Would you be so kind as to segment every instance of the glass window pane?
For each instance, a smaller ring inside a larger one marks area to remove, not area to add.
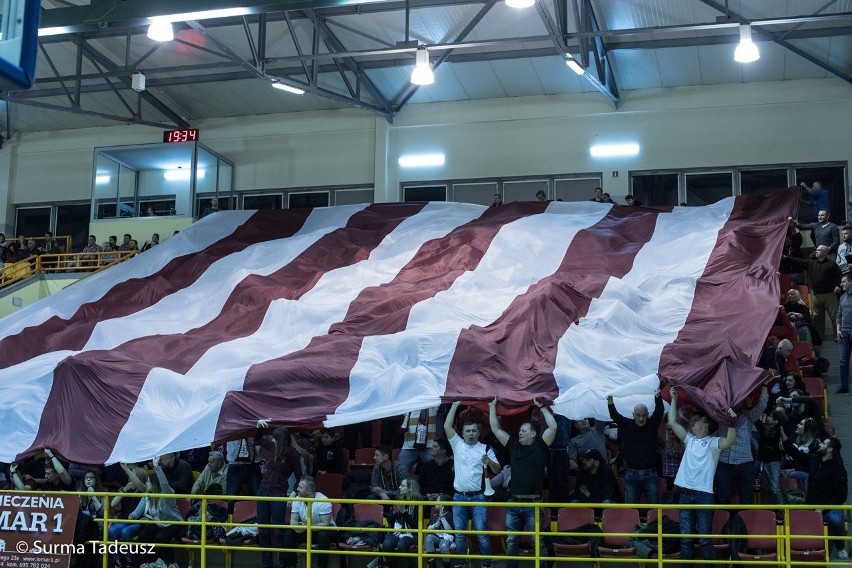
[[[776,168],[772,169],[740,170],[740,193],[744,195],[755,195],[789,187],[788,174],[787,168]]]
[[[799,167],[795,169],[796,184],[803,182],[812,187],[814,182],[819,181],[824,189],[828,191],[830,218],[836,222],[842,224],[844,220],[849,220],[846,206],[847,200],[845,186],[846,175],[843,166],[829,166]],[[811,195],[802,191],[804,201],[800,207],[800,220],[804,217],[809,221],[815,220],[810,216],[814,216]]]
[[[72,239],[72,251],[79,251],[87,245],[90,211],[90,203],[72,204],[58,205],[57,210],[56,229],[55,234],[59,236],[71,235]]]
[[[339,189],[334,192],[335,205],[349,205],[367,203],[373,203],[374,199],[374,192],[372,188],[367,188],[363,189]]]
[[[296,192],[288,194],[288,207],[292,209],[295,208],[303,208],[326,207],[329,205],[330,194],[326,190],[321,192]]]
[[[446,201],[447,185],[435,185],[433,186],[412,186],[404,187],[404,201],[409,202],[416,201]]]
[[[593,199],[595,192],[595,188],[602,187],[600,176],[590,178],[566,178],[556,179],[554,183],[555,193],[555,198],[565,201],[587,201]]]
[[[26,237],[43,237],[46,232],[50,230],[51,212],[51,207],[42,207],[18,208],[16,212],[16,229],[15,234],[18,236],[22,235]]]
[[[675,206],[679,204],[678,197],[678,173],[654,173],[652,174],[635,174],[631,175],[631,181],[632,193],[637,200],[641,201],[644,206]]]
[[[536,195],[539,191],[543,191],[549,200],[549,181],[545,179],[543,180],[529,180],[509,181],[503,182],[503,191],[504,203],[509,203],[515,201],[537,201]]]
[[[477,183],[453,183],[453,201],[457,202],[468,203],[483,205],[491,205],[498,191],[498,187],[497,182],[481,182]]]
[[[243,209],[249,210],[272,209],[282,209],[283,198],[283,194],[268,194],[266,195],[247,195],[243,197]]]
[[[140,212],[139,216],[145,217],[148,216],[166,216],[175,215],[175,211],[176,201],[174,197],[164,196],[158,198],[140,198],[139,205]]]
[[[686,193],[686,203],[691,206],[696,206],[712,204],[733,195],[733,172],[716,172],[714,173],[689,173],[685,174]]]

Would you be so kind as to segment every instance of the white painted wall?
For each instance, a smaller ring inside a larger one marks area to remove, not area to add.
[[[589,172],[604,172],[604,188],[615,197],[628,193],[629,170],[639,170],[852,160],[852,88],[839,79],[814,80],[622,92],[623,104],[616,110],[597,93],[567,96],[529,97],[471,102],[422,104],[405,107],[391,125],[368,113],[356,109],[198,121],[203,143],[236,162],[235,189],[242,190],[330,185],[375,184],[376,201],[398,200],[400,182],[442,179]],[[0,153],[0,166],[8,159],[8,178],[0,172],[0,206],[90,198],[94,147],[159,142],[162,132],[147,126],[123,126],[21,135],[8,143]],[[643,149],[636,158],[595,160],[587,154],[590,143],[636,140]],[[400,171],[396,161],[402,152],[445,151],[448,162],[441,168]]]

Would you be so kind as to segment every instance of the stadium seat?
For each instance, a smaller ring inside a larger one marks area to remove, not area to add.
[[[601,557],[633,557],[636,553],[635,547],[628,546],[629,535],[619,536],[610,533],[633,533],[639,522],[639,513],[637,509],[605,509],[602,516],[602,529],[604,533],[602,544],[597,548]]]
[[[777,559],[779,547],[776,524],[776,516],[774,511],[755,509],[741,510],[739,514],[744,523],[749,536],[746,540],[745,550],[737,553],[739,560],[760,560],[764,561]]]
[[[344,494],[343,485],[344,477],[342,474],[330,473],[320,473],[315,476],[316,488],[317,491],[325,495],[330,499],[340,499],[344,498]]]
[[[383,514],[384,510],[382,504],[364,503],[357,503],[353,505],[355,521],[371,520],[377,523],[381,528],[384,520]],[[370,544],[350,544],[338,538],[337,549],[344,551],[369,551],[374,549]],[[339,558],[341,568],[347,568],[348,557],[342,554]],[[378,539],[379,542],[383,541],[384,533],[381,533]],[[340,537],[343,537],[344,533],[339,533]]]
[[[817,404],[823,417],[827,417],[828,413],[828,402],[825,382],[822,378],[814,377],[803,377],[802,380],[809,394]]]
[[[792,560],[812,562],[826,561],[826,553],[827,547],[825,535],[825,530],[821,513],[815,511],[799,509],[789,511],[790,542],[790,556]]]
[[[557,523],[557,532],[562,533],[569,533],[579,527],[595,524],[595,513],[593,509],[589,508],[560,508],[558,512]],[[592,557],[591,546],[589,542],[573,544],[558,542],[559,538],[558,536],[554,538],[553,546],[554,555],[558,557]],[[576,537],[579,539],[586,537]]]
[[[376,448],[360,448],[355,451],[353,458],[352,468],[357,469],[370,469],[375,465],[375,461],[374,457]]]

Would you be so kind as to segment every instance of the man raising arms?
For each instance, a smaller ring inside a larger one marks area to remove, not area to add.
[[[509,532],[507,539],[507,556],[517,556],[520,537],[518,531],[535,531],[535,508],[518,504],[526,502],[540,502],[550,444],[555,440],[557,429],[556,420],[548,408],[536,399],[532,402],[540,409],[548,428],[539,436],[532,422],[526,422],[520,427],[517,439],[510,438],[509,434],[500,428],[496,410],[497,398],[491,400],[489,420],[492,431],[502,445],[506,446],[509,452],[512,474],[510,491],[511,495],[510,501],[517,504],[506,509],[506,527]],[[518,563],[517,559],[508,559],[507,568],[517,568]],[[540,550],[543,554],[547,550],[543,536],[540,540]],[[548,528],[543,517],[540,522],[540,527]]]
[[[500,471],[500,466],[492,449],[479,442],[480,430],[479,424],[465,421],[462,427],[462,437],[457,434],[453,425],[460,402],[454,401],[444,423],[445,433],[453,450],[455,463],[454,486],[455,492],[453,500],[457,502],[484,502],[485,498],[483,490],[483,468],[487,467],[495,474]],[[488,535],[481,532],[487,530],[487,508],[483,506],[466,507],[455,505],[453,509],[453,521],[457,530],[467,530],[468,520],[472,517],[473,529],[479,533],[477,537],[479,542],[480,554],[485,557],[481,563],[483,568],[490,568],[490,540]],[[467,537],[463,534],[455,535],[457,553],[462,555],[467,553]],[[464,562],[457,562],[456,566],[464,566]]]

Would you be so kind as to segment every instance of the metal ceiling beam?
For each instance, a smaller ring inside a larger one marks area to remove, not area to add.
[[[21,98],[7,95],[2,97],[4,101],[49,110],[59,111],[88,116],[92,116],[120,122],[130,124],[142,125],[165,129],[170,129],[175,125],[143,120],[136,117],[130,117],[88,110],[77,107],[67,107],[25,98]]]
[[[814,64],[826,71],[842,79],[848,83],[852,84],[852,76],[822,60],[791,44],[783,38],[781,34],[777,34],[761,28],[752,26],[752,33],[758,36],[768,39]],[[702,3],[715,9],[731,19],[737,20],[737,23],[742,22],[749,22],[748,19],[728,8],[727,5],[722,5],[714,0],[698,0]]]
[[[167,105],[152,94],[148,90],[140,92],[140,97],[180,128],[187,128],[192,126]],[[110,58],[96,50],[89,44],[80,38],[75,37],[72,42],[80,48],[85,56],[102,67],[108,70],[115,70],[117,66]],[[122,75],[118,75],[117,78],[126,88],[131,88],[131,78],[129,73]]]
[[[387,121],[392,122],[394,111],[386,97],[366,74],[358,62],[352,57],[344,56],[342,60],[357,79],[359,84],[364,86],[378,105],[385,110],[383,114]],[[311,10],[304,13],[310,19],[329,50],[333,52],[347,52],[346,48],[340,40],[327,25],[324,19]],[[347,84],[345,74],[340,72]],[[353,97],[357,95],[350,90]]]

